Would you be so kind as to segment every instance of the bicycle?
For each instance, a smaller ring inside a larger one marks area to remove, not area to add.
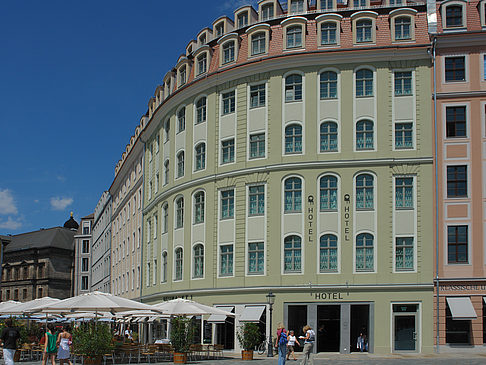
[[[266,353],[269,345],[270,345],[269,338],[268,336],[267,338],[262,341],[258,346],[257,348],[258,354],[262,355],[262,354]],[[275,355],[276,354],[275,347],[273,350],[273,354]],[[274,345],[272,344],[271,344],[272,346]]]

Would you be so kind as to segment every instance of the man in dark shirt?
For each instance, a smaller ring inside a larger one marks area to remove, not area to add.
[[[17,341],[20,337],[20,333],[17,329],[12,327],[12,320],[9,318],[5,320],[6,328],[4,328],[1,334],[0,339],[3,344],[3,357],[6,365],[13,365],[15,361],[13,361],[15,353],[17,346]]]

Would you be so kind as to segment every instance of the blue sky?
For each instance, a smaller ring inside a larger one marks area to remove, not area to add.
[[[149,99],[167,71],[173,67],[187,44],[203,27],[210,26],[215,19],[225,14],[231,17],[237,7],[251,3],[256,7],[257,0],[231,1],[222,0],[186,1],[149,0],[137,1],[99,1],[2,0],[0,4],[0,39],[2,52],[0,58],[0,234],[14,234],[62,225],[72,210],[76,220],[93,212],[102,192],[108,189],[114,177],[114,168],[142,115],[146,112]]]

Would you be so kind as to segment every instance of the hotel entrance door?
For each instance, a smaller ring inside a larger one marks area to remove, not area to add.
[[[393,324],[394,346],[393,350],[399,352],[417,352],[417,316],[418,304],[393,304]]]

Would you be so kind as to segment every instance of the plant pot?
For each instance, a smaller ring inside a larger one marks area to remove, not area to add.
[[[185,364],[187,361],[187,353],[178,353],[174,352],[173,361],[174,363]]]
[[[100,365],[102,362],[102,356],[88,356],[84,358],[84,364],[87,365]]]
[[[14,354],[13,361],[15,362],[19,362],[20,360],[21,355],[21,351],[20,350],[16,350]]]
[[[243,350],[241,351],[242,355],[242,360],[253,360],[253,350]]]

